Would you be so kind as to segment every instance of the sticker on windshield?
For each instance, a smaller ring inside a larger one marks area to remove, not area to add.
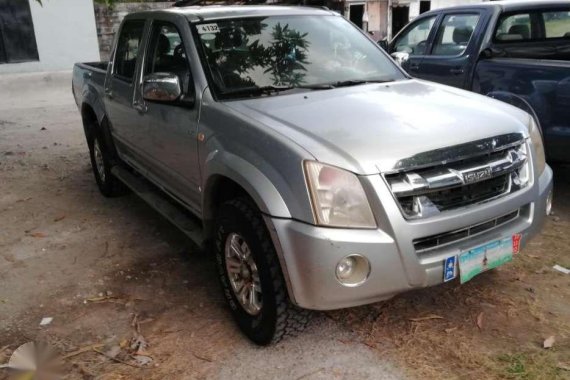
[[[211,23],[209,24],[205,24],[197,25],[197,29],[199,34],[205,34],[218,33],[219,31],[218,25],[215,23]]]

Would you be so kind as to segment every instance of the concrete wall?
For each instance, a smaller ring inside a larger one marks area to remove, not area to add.
[[[38,51],[39,61],[31,62],[0,64],[0,73],[10,73],[71,70],[75,62],[82,61],[99,61],[99,55],[93,6],[93,0],[43,0],[43,7],[34,0],[29,0],[35,35]]]
[[[94,4],[95,15],[101,60],[108,60],[112,47],[113,40],[123,18],[129,13],[142,10],[161,9],[172,7],[173,2],[160,2],[156,3],[116,3],[112,9],[102,4]]]

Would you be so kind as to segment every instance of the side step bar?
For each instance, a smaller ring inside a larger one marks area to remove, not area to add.
[[[154,209],[182,231],[185,234],[197,245],[203,247],[204,240],[202,227],[197,219],[185,214],[180,208],[176,206],[163,195],[159,190],[154,188],[144,179],[138,178],[126,169],[117,165],[111,169],[112,174],[125,184],[134,192]]]

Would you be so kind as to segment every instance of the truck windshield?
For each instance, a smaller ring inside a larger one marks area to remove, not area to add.
[[[357,29],[340,16],[280,16],[219,20],[195,25],[202,50],[204,63],[216,95],[221,98],[252,96],[281,93],[298,88],[307,89],[322,89],[355,85],[372,82],[384,82],[405,79],[405,75],[381,52],[379,47],[367,38]]]

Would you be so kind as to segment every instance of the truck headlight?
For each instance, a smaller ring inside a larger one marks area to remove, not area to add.
[[[311,161],[304,161],[304,168],[311,199],[316,224],[326,226],[360,228],[376,228],[376,223],[364,190],[357,176],[350,172],[334,167]]]
[[[535,156],[537,171],[537,176],[540,176],[543,172],[545,168],[546,164],[545,154],[542,136],[539,126],[531,114],[529,125],[529,131],[531,142],[534,148]]]

